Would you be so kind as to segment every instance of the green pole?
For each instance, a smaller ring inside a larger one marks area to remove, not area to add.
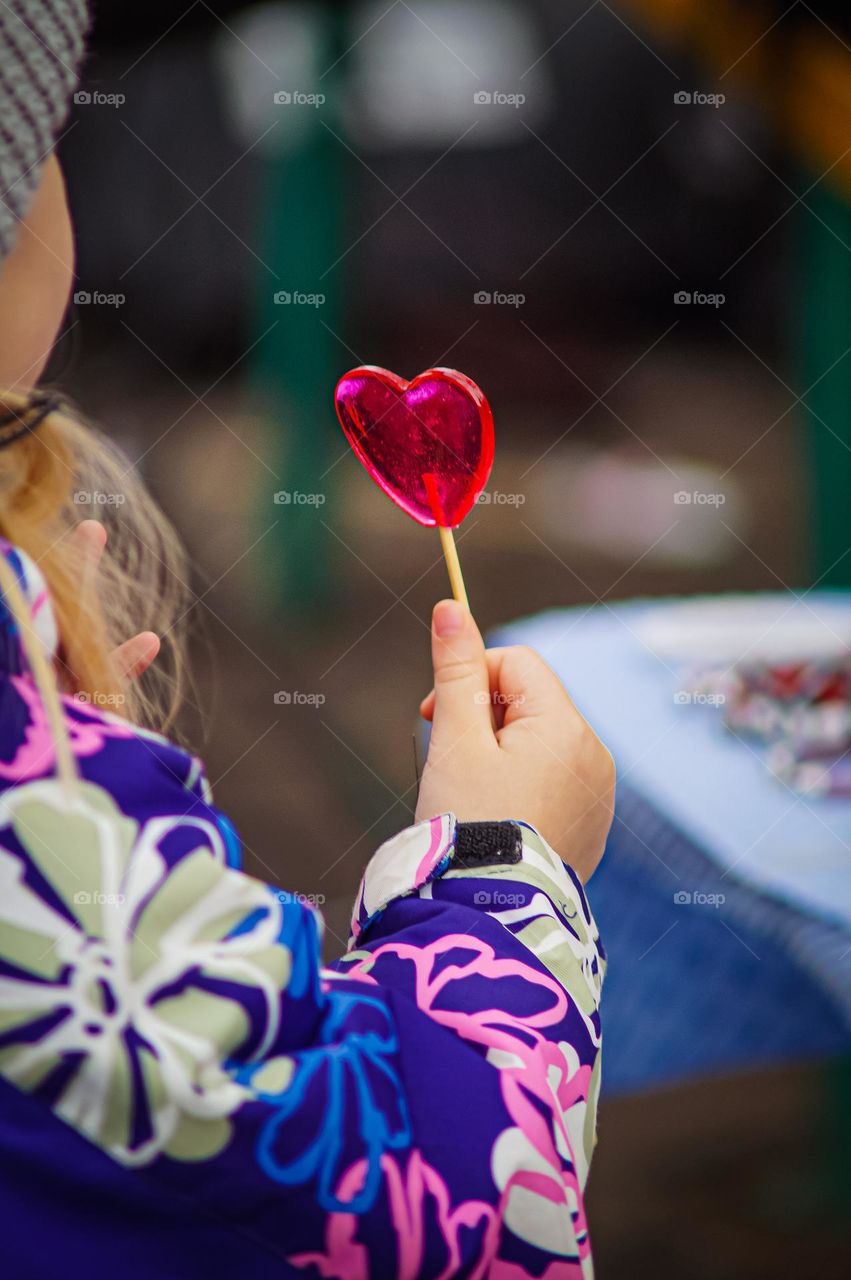
[[[254,351],[254,377],[277,425],[277,442],[271,464],[281,481],[268,477],[270,491],[291,497],[268,508],[279,520],[268,540],[274,560],[269,577],[276,604],[296,603],[306,615],[326,608],[331,597],[330,536],[322,521],[328,521],[334,473],[325,474],[341,448],[342,436],[335,427],[332,398],[334,385],[348,357],[338,338],[342,324],[342,269],[328,270],[342,252],[346,152],[323,122],[339,133],[335,108],[338,80],[336,70],[316,80],[312,88],[326,97],[320,106],[290,104],[280,109],[300,113],[292,143],[278,155],[267,155],[261,200],[263,211],[260,254],[279,281],[259,267],[254,331],[265,335]],[[317,62],[321,71],[333,64],[342,41],[341,6],[323,6],[323,48]]]
[[[851,201],[827,183],[820,183],[806,198],[812,212],[799,210],[801,250],[801,308],[798,320],[801,348],[798,364],[807,406],[806,414],[810,471],[811,551],[812,581],[824,586],[851,587],[851,515],[851,355],[844,355],[851,344]],[[824,1108],[825,1182],[820,1193],[831,1211],[838,1211],[847,1222],[851,1213],[851,1162],[847,1156],[851,1142],[851,1059],[845,1057],[826,1068],[822,1098]]]
[[[810,478],[812,580],[827,586],[851,586],[851,516],[851,355],[844,354],[851,345],[851,203],[841,193],[823,182],[806,197],[812,213],[801,209],[801,251],[800,375],[806,392]]]

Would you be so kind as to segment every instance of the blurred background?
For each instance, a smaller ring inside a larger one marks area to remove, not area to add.
[[[373,362],[408,376],[440,363],[461,369],[483,386],[495,411],[498,457],[488,493],[458,534],[477,621],[491,632],[547,610],[573,609],[558,634],[624,600],[738,592],[807,593],[851,586],[848,522],[851,431],[851,23],[842,4],[749,0],[381,0],[352,3],[126,3],[100,7],[88,70],[61,146],[79,235],[79,285],[50,374],[120,441],[176,524],[193,555],[195,689],[182,731],[206,759],[218,802],[240,827],[248,870],[318,899],[326,916],[329,959],[344,950],[349,905],[369,853],[411,819],[422,758],[416,707],[430,685],[428,628],[431,605],[448,591],[437,539],[381,498],[346,446],[333,412],[333,384],[351,366]],[[600,1138],[588,1201],[600,1279],[767,1280],[796,1269],[825,1278],[851,1275],[848,1070],[851,928],[795,897],[723,872],[738,915],[709,908],[673,916],[672,891],[694,893],[720,874],[706,847],[686,874],[659,847],[681,838],[670,814],[626,779],[608,858],[588,890],[611,958]],[[591,656],[597,681],[629,705],[629,676]],[[840,837],[837,882],[851,899],[851,850]],[[831,810],[814,809],[813,831],[836,832]],[[571,685],[573,650],[558,651]]]

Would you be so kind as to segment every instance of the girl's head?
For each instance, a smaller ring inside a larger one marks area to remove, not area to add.
[[[0,232],[0,254],[7,250],[0,260],[0,387],[12,391],[27,391],[37,383],[48,360],[67,308],[74,277],[74,243],[64,181],[57,157],[49,155],[41,171],[39,183],[22,218],[14,222],[5,236]],[[0,204],[0,209],[10,223],[9,211]],[[7,145],[0,133],[0,152]]]
[[[73,235],[61,170],[52,149],[63,128],[82,55],[88,18],[85,0],[4,0],[0,13],[0,413],[10,426],[0,430],[0,534],[32,556],[46,579],[59,626],[66,683],[125,712],[131,718],[161,729],[168,727],[178,707],[184,669],[180,627],[188,593],[183,554],[175,534],[127,462],[103,436],[66,412],[52,412],[38,427],[3,447],[3,440],[26,422],[31,393],[44,370],[63,320],[74,279]],[[117,645],[142,628],[156,631],[162,640],[161,656],[142,684],[127,688],[111,654]],[[108,525],[108,544],[99,568],[97,593],[83,589],[88,568],[82,544],[68,535],[90,513]]]
[[[0,8],[0,324],[0,385],[10,389],[33,386],[44,367],[64,314],[73,277],[73,241],[62,175],[52,152],[65,127],[70,101],[77,83],[89,21],[87,0],[4,0]]]

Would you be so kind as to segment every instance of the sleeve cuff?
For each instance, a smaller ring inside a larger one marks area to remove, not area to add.
[[[380,846],[371,859],[362,878],[352,914],[350,946],[355,945],[365,930],[395,898],[415,892],[445,872],[451,864],[455,843],[457,821],[453,813],[446,813],[407,828]]]
[[[451,812],[408,827],[380,846],[370,861],[363,876],[353,910],[349,946],[356,945],[366,930],[393,900],[416,893],[451,870],[473,874],[478,870],[486,874],[523,862],[533,869],[538,862],[551,879],[556,878],[562,896],[570,898],[573,894],[566,868],[559,858],[528,824],[511,821],[460,823]]]

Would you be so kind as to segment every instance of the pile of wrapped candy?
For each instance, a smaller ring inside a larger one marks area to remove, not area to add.
[[[732,667],[697,671],[690,682],[695,692],[722,708],[725,726],[739,736],[753,736],[768,746],[767,765],[775,776],[794,790],[806,794],[830,796],[851,796],[851,652],[816,659],[783,663],[741,660]]]

